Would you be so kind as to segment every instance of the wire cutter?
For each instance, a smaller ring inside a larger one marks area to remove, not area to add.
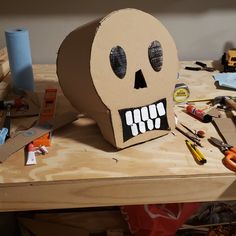
[[[236,172],[236,148],[231,145],[228,144],[216,138],[212,137],[208,140],[211,142],[215,145],[223,152],[225,156],[223,160],[223,164],[229,169],[232,171]]]

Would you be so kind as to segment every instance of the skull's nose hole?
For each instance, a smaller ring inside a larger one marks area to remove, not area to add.
[[[139,71],[136,71],[135,76],[135,82],[134,87],[135,89],[146,88],[147,86],[145,79],[141,70],[137,70]]]

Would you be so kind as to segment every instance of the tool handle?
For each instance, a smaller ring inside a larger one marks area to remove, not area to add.
[[[236,155],[236,148],[235,147],[231,147],[230,150],[230,151],[235,153]]]
[[[236,111],[236,102],[234,100],[227,98],[229,99],[225,99],[225,101],[226,105],[227,105],[231,108]]]
[[[11,121],[9,116],[6,116],[5,119],[3,127],[7,129],[8,131],[6,135],[6,138],[9,138],[10,136],[10,131]]]
[[[188,147],[194,158],[198,163],[203,164],[207,162],[202,153],[197,149],[196,148],[190,141],[186,140],[185,139],[186,144]]]
[[[225,154],[225,158],[223,160],[224,165],[229,169],[232,171],[236,172],[236,154],[235,150],[231,151],[233,149],[232,147],[230,151],[226,151]]]
[[[7,110],[4,122],[3,127],[8,129],[7,136],[6,134],[6,139],[10,138],[10,133],[11,123],[10,112],[11,106],[9,106],[11,105],[7,106]]]
[[[199,67],[194,67],[186,66],[185,68],[186,70],[199,71],[203,69]]]
[[[197,61],[194,63],[202,67],[207,67],[207,64],[204,63],[199,61]]]

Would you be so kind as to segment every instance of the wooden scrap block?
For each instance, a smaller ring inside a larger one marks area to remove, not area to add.
[[[7,96],[10,90],[10,80],[9,76],[5,76],[7,77],[4,77],[2,81],[0,83],[0,100],[4,100]]]
[[[0,81],[8,74],[10,70],[8,57],[7,50],[6,48],[2,48],[4,49],[0,49]]]
[[[8,58],[7,49],[5,48],[2,49],[0,49],[0,100],[4,100],[4,99],[8,93],[10,88],[10,77],[6,75],[8,74],[10,70]]]
[[[236,146],[236,118],[234,117],[230,118],[226,117],[227,118],[218,118],[214,119],[214,123],[218,130],[221,135],[222,136],[223,136],[225,140],[229,145]]]

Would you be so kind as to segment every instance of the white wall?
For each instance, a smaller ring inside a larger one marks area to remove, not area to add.
[[[97,18],[103,16],[116,9],[130,7],[140,9],[152,14],[160,20],[167,28],[175,40],[181,60],[188,60],[219,59],[226,47],[236,46],[236,0],[200,0],[196,1],[188,0],[167,0],[163,1],[157,0],[121,0],[117,1],[107,0],[66,0],[45,0],[37,1],[29,0],[13,1],[9,0],[1,3],[0,12],[0,48],[5,46],[5,41],[4,30],[9,28],[22,27],[28,28],[30,32],[30,38],[32,51],[33,63],[55,63],[56,54],[60,44],[67,34],[74,29],[81,25]]]

